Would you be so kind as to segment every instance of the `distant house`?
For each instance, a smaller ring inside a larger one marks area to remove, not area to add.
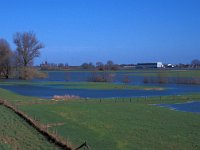
[[[163,62],[158,62],[154,63],[138,63],[136,66],[137,69],[147,69],[158,68],[162,68],[165,66],[161,63]]]

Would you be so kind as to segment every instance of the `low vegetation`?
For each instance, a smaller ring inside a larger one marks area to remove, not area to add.
[[[114,80],[115,74],[106,72],[102,73],[94,72],[92,72],[90,77],[88,79],[89,82],[112,82]]]
[[[52,100],[76,100],[81,98],[79,96],[71,95],[66,95],[62,96],[58,95],[54,95]]]

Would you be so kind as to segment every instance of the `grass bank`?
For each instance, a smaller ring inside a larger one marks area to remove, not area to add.
[[[1,105],[0,106],[0,149],[5,150],[15,150],[19,149],[21,150],[25,150],[30,149],[28,150],[43,149],[59,149],[54,146],[55,145],[50,143],[41,135],[26,122],[12,111],[5,107]]]

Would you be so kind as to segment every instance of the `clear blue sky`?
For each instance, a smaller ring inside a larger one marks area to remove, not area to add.
[[[167,63],[189,63],[192,59],[196,58],[200,59],[200,0],[1,0],[0,5],[0,38],[4,38],[11,43],[14,32],[33,31],[36,33],[39,40],[45,44],[45,49],[41,49],[41,57],[36,60],[36,64],[46,60],[49,62],[61,63],[69,63],[69,65],[78,65],[84,62],[95,62],[100,61],[105,62],[108,60],[112,60],[117,63],[127,63],[148,62],[161,61]],[[13,44],[10,45],[15,48]]]

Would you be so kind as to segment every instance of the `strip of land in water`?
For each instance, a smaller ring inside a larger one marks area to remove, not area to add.
[[[103,82],[104,83],[92,82],[1,82],[0,85],[27,85],[44,86],[57,86],[57,88],[72,89],[83,89],[106,90],[165,90],[165,88],[157,86],[140,86],[124,84],[119,84]]]

